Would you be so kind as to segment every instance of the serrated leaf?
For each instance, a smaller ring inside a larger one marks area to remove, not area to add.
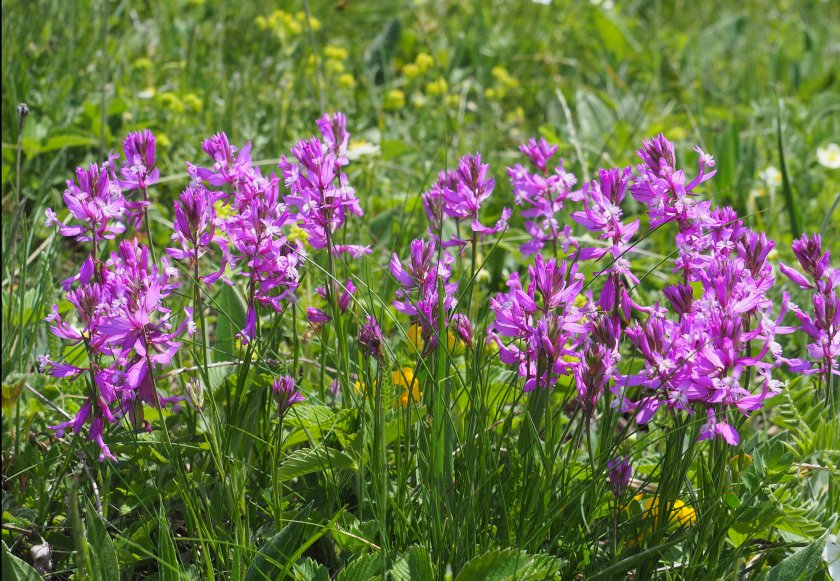
[[[435,577],[431,557],[427,549],[417,546],[408,549],[401,559],[397,561],[391,571],[391,578],[395,581],[434,581]]]
[[[821,538],[807,546],[798,550],[771,569],[767,576],[767,581],[795,581],[811,579],[814,573],[820,565],[822,557],[822,553],[826,543],[827,537],[827,532]]]
[[[41,581],[42,577],[37,572],[34,568],[24,561],[12,554],[4,541],[0,541],[2,544],[2,565],[0,569],[2,572],[2,577],[4,581]]]
[[[116,551],[111,538],[107,531],[105,522],[95,509],[90,500],[86,498],[86,533],[91,554],[92,572],[96,579],[103,581],[119,581],[119,566]]]
[[[355,462],[347,455],[341,451],[323,446],[312,448],[306,448],[293,451],[283,461],[278,471],[278,481],[282,482],[314,472],[332,472],[343,469],[355,469]]]
[[[457,576],[455,581],[468,581],[479,580],[488,581],[505,580],[526,569],[531,563],[531,558],[525,553],[517,549],[502,549],[500,550],[492,550],[476,557],[467,562]]]
[[[292,575],[295,581],[330,581],[330,577],[326,568],[322,565],[307,557],[299,560],[295,565]]]
[[[358,558],[351,562],[340,571],[337,577],[337,581],[367,581],[373,577],[381,576],[383,569],[382,555],[379,553],[373,553]]]

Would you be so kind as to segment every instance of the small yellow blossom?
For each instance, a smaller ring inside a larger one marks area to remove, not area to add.
[[[415,63],[419,69],[421,74],[427,72],[434,64],[434,60],[432,56],[427,53],[419,53],[415,59]]]
[[[155,136],[156,143],[160,148],[165,149],[170,148],[172,144],[171,141],[165,133],[156,133]]]
[[[419,66],[413,63],[407,63],[402,68],[402,72],[405,77],[409,79],[413,79],[419,76],[421,73]]]
[[[392,89],[387,93],[383,104],[385,109],[390,110],[397,110],[403,108],[406,102],[404,92],[398,89]]]
[[[325,68],[328,74],[340,74],[344,72],[345,68],[343,62],[334,58],[330,58],[325,61]]]
[[[344,73],[339,76],[338,82],[341,87],[348,89],[352,89],[356,87],[356,81],[353,75],[348,73]]]
[[[431,83],[426,84],[425,91],[428,95],[433,96],[437,96],[445,94],[448,90],[448,84],[444,78],[439,78]]]
[[[334,59],[343,61],[347,59],[349,55],[348,51],[345,48],[332,45],[327,45],[324,49],[324,55],[328,58]]]

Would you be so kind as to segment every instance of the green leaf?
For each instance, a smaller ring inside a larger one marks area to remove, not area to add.
[[[383,559],[382,554],[377,552],[357,558],[341,570],[337,577],[337,581],[367,581],[373,577],[377,577],[381,575],[383,571]]]
[[[469,581],[478,580],[491,581],[508,579],[527,568],[531,563],[531,558],[525,553],[517,549],[503,549],[501,550],[492,550],[476,557],[466,563],[457,576],[455,581]]]
[[[159,524],[158,529],[158,541],[159,577],[160,581],[178,581],[180,577],[180,568],[176,548],[172,538],[168,520],[161,506],[158,519]]]
[[[355,469],[355,461],[343,452],[335,449],[322,446],[312,448],[305,448],[293,451],[284,460],[278,471],[278,481],[283,482],[301,476],[315,472],[331,472],[342,469]]]
[[[391,578],[395,581],[434,581],[435,577],[431,557],[427,549],[419,546],[415,546],[408,549],[401,559],[397,561],[391,571]]]
[[[820,565],[822,552],[827,540],[827,533],[818,540],[803,548],[786,558],[770,570],[767,576],[767,581],[797,581],[807,579],[811,579],[814,573]]]
[[[300,560],[295,564],[294,569],[292,573],[293,577],[296,581],[330,581],[330,577],[326,568],[322,565],[307,557]]]
[[[119,566],[116,551],[112,540],[106,529],[105,523],[88,498],[86,500],[86,516],[85,523],[91,559],[93,576],[102,581],[119,580]]]
[[[3,581],[41,581],[42,577],[36,572],[36,570],[24,561],[12,554],[4,541],[0,541],[2,544],[2,566],[1,568]]]
[[[304,542],[308,534],[313,532],[314,525],[306,522],[312,509],[312,502],[294,516],[292,520],[260,549],[251,565],[246,572],[244,581],[262,581],[280,579],[291,568],[296,553]]]
[[[215,306],[219,311],[216,327],[215,342],[213,346],[214,360],[219,361],[235,360],[236,335],[245,325],[247,305],[240,292],[233,287],[226,285],[219,285],[220,290],[215,299]]]

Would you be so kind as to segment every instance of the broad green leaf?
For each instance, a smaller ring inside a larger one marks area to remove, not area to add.
[[[391,577],[394,581],[434,581],[435,575],[431,558],[427,549],[417,546],[408,549],[408,551],[398,560],[390,571]]]
[[[306,448],[293,451],[283,461],[278,471],[278,481],[283,482],[301,476],[315,472],[331,472],[342,469],[355,468],[355,464],[352,458],[338,450],[321,446],[313,448]]]
[[[771,569],[767,576],[767,581],[795,581],[811,579],[821,562],[823,549],[826,543],[827,535],[826,533],[821,538],[807,546],[798,550]]]
[[[213,351],[213,357],[215,361],[226,361],[235,359],[236,334],[244,327],[247,307],[245,301],[240,292],[233,287],[219,284],[220,290],[214,299],[216,304],[210,305],[219,310],[216,324],[215,339],[212,343]]]
[[[107,531],[105,523],[88,498],[86,500],[86,533],[90,550],[91,563],[93,568],[92,573],[96,579],[103,581],[119,581],[119,566],[116,551],[112,540]]]
[[[34,568],[24,561],[12,554],[4,541],[2,541],[2,577],[4,581],[41,581],[42,577],[37,572]]]
[[[330,581],[330,577],[326,568],[322,565],[309,558],[303,558],[296,563],[293,570],[292,575],[295,581]]]
[[[481,580],[486,581],[505,580],[515,576],[519,572],[524,570],[531,562],[530,557],[525,553],[516,549],[502,549],[500,550],[492,550],[476,557],[466,563],[457,576],[455,581],[468,581]]]
[[[372,553],[372,554],[361,556],[350,563],[340,571],[337,577],[337,581],[367,581],[371,578],[381,576],[383,569],[383,557],[381,553]]]

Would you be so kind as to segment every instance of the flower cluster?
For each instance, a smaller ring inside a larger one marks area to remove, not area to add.
[[[405,264],[401,262],[397,254],[393,254],[390,263],[390,271],[400,285],[393,304],[398,311],[411,317],[413,324],[419,325],[423,345],[426,352],[432,350],[437,344],[441,309],[444,314],[446,326],[452,328],[465,343],[472,344],[472,328],[468,318],[453,313],[458,301],[454,295],[459,283],[450,281],[454,259],[447,251],[439,255],[435,239],[411,241],[409,259]]]
[[[576,264],[559,263],[554,259],[545,262],[541,255],[537,254],[533,265],[528,268],[529,285],[524,289],[518,273],[513,273],[507,283],[509,291],[498,295],[489,302],[495,318],[489,330],[488,341],[493,341],[498,345],[500,358],[505,364],[517,366],[519,375],[525,379],[524,390],[530,391],[538,387],[545,388],[551,387],[553,377],[570,373],[579,366],[578,358],[581,336],[585,331],[584,318],[587,307],[579,308],[576,303],[583,287],[583,275],[579,273]],[[502,337],[512,341],[508,344],[503,343]]]
[[[159,407],[175,404],[180,398],[163,397],[158,393],[154,377],[155,370],[170,363],[181,345],[177,339],[185,330],[192,331],[191,314],[188,310],[177,329],[172,329],[172,313],[162,302],[179,285],[173,277],[178,273],[164,261],[162,269],[150,262],[148,249],[134,241],[122,241],[118,249],[103,265],[90,257],[83,264],[80,274],[66,294],[66,298],[75,310],[75,321],[69,321],[60,315],[58,305],[53,305],[51,314],[46,317],[52,333],[74,345],[83,345],[89,358],[85,367],[51,360],[48,355],[40,356],[41,369],[53,376],[71,379],[88,376],[90,380],[88,399],[73,419],[52,427],[60,438],[68,428],[78,433],[89,422],[88,438],[98,444],[101,450],[100,457],[116,460],[103,439],[104,426],[127,416],[133,426],[150,428],[143,418],[143,403]]]
[[[790,304],[790,309],[800,321],[799,329],[810,337],[812,342],[807,345],[807,352],[813,362],[790,360],[791,368],[807,375],[819,374],[822,381],[827,383],[831,374],[840,375],[840,315],[840,296],[837,291],[840,286],[840,269],[830,267],[830,252],[822,250],[822,239],[817,233],[809,237],[805,235],[792,243],[793,251],[806,276],[784,264],[780,265],[780,271],[801,288],[812,291],[813,314],[807,313],[794,304]]]
[[[422,196],[425,211],[430,223],[429,234],[432,238],[438,236],[442,230],[444,217],[452,219],[459,228],[461,223],[467,222],[474,236],[484,236],[499,233],[506,229],[512,211],[508,208],[504,208],[500,219],[493,227],[484,226],[479,219],[479,213],[483,203],[492,195],[496,181],[487,177],[488,165],[482,164],[480,154],[462,156],[456,170],[441,172],[435,185]],[[460,232],[451,236],[448,241],[443,242],[443,246],[463,246],[468,242],[461,238]]]
[[[317,123],[324,142],[315,137],[298,142],[292,149],[292,157],[297,161],[290,161],[283,155],[279,165],[290,193],[284,197],[284,203],[298,210],[290,216],[307,234],[309,244],[316,249],[325,249],[334,254],[347,253],[356,258],[371,252],[370,246],[338,244],[335,236],[345,223],[349,214],[361,217],[363,213],[354,189],[349,186],[348,178],[341,168],[349,163],[346,154],[349,135],[346,130],[346,121],[341,113],[323,116]]]
[[[520,151],[527,156],[536,172],[530,171],[520,164],[507,168],[516,204],[527,207],[520,212],[525,219],[525,229],[530,238],[519,247],[523,254],[528,255],[540,252],[546,244],[553,244],[555,255],[559,244],[565,253],[573,242],[568,224],[561,228],[556,214],[563,209],[565,200],[578,198],[578,193],[570,190],[577,182],[574,175],[565,171],[564,160],[560,159],[554,169],[553,173],[549,173],[549,162],[557,151],[557,147],[550,144],[542,137],[538,142],[534,139],[520,146]]]
[[[636,175],[631,168],[600,170],[597,179],[575,192],[551,189],[555,202],[580,201],[584,209],[571,212],[571,219],[597,235],[600,242],[593,247],[571,242],[576,260],[608,260],[607,266],[593,275],[604,282],[594,303],[579,296],[583,288],[583,274],[537,255],[529,271],[531,282],[526,293],[516,272],[507,283],[510,290],[490,302],[495,317],[487,339],[498,343],[502,362],[517,366],[528,390],[551,385],[552,374],[573,373],[582,409],[591,416],[602,394],[612,392],[611,405],[635,413],[638,424],[648,423],[660,408],[691,413],[702,409],[707,418],[699,439],[718,437],[736,445],[739,436],[731,424],[731,412],[747,415],[780,390],[780,382],[772,378],[772,370],[784,364],[794,369],[808,368],[810,364],[785,358],[775,337],[795,329],[781,324],[790,304],[786,295],[776,316],[768,292],[776,281],[767,258],[775,243],[744,226],[732,208],[712,209],[710,202],[698,199],[696,188],[714,175],[714,159],[699,148],[699,174],[687,184],[683,169],[677,168],[673,145],[661,135],[643,143]],[[663,289],[671,311],[658,304],[642,306],[630,296],[640,280],[632,273],[629,256],[638,242],[632,241],[640,226],[640,220],[622,221],[622,202],[628,189],[636,200],[646,205],[651,229],[671,223],[677,224],[675,271],[682,280]],[[803,288],[818,289],[814,307],[820,322],[790,305],[816,342],[808,348],[815,363],[813,373],[820,372],[839,352],[835,316],[837,276],[813,238],[796,243],[798,257],[811,281],[791,269],[782,270]],[[533,141],[522,148],[538,172],[534,178],[519,166],[508,170],[518,199],[535,207],[546,199],[548,162],[556,150],[545,143]],[[623,332],[643,360],[643,369],[628,374],[618,371],[621,358],[619,338]],[[513,340],[507,346],[500,337]],[[574,306],[583,300],[584,309]],[[559,231],[547,229],[553,237]]]

